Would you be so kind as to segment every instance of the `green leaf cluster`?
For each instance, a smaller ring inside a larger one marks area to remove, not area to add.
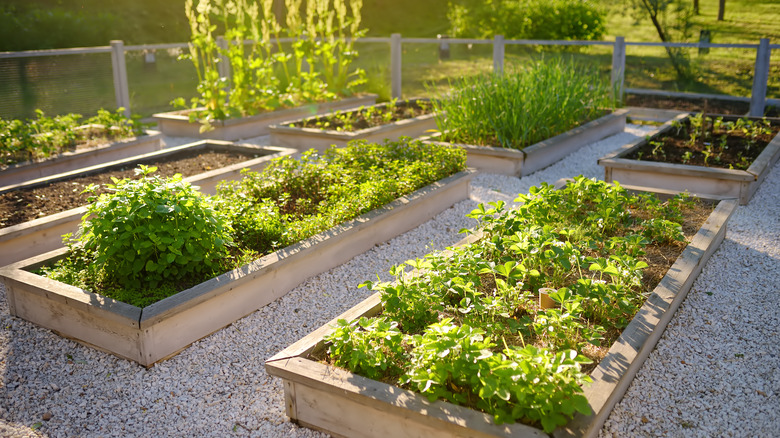
[[[142,166],[135,171],[142,178],[117,180],[107,188],[111,191],[93,198],[76,237],[68,236],[67,242],[71,250],[70,264],[79,268],[79,275],[89,279],[97,287],[113,290],[134,290],[140,292],[143,301],[143,290],[160,288],[171,290],[188,281],[207,278],[222,269],[232,241],[230,223],[215,210],[213,200],[203,195],[178,175],[165,179],[150,174],[157,168]],[[74,274],[57,273],[55,269],[55,279],[66,279]]]
[[[442,133],[442,140],[459,143],[520,149],[562,133],[601,115],[606,108],[613,107],[612,92],[609,84],[593,67],[571,63],[557,59],[552,61],[539,60],[512,73],[481,75],[461,78],[449,83],[448,90],[441,93],[440,98],[432,100],[438,128]]]
[[[78,144],[103,140],[127,138],[144,134],[144,126],[137,117],[126,117],[123,113],[124,109],[120,108],[115,113],[102,109],[98,110],[98,114],[83,121],[81,115],[72,113],[48,118],[41,110],[36,110],[37,118],[28,120],[10,119],[0,119],[0,165],[9,165],[30,160],[42,159],[54,156],[74,147]],[[79,128],[80,125],[90,125],[89,128]]]
[[[339,149],[333,148],[320,155],[313,150],[305,153],[299,160],[288,157],[277,158],[261,172],[245,172],[242,180],[221,184],[215,197],[204,196],[178,176],[167,179],[151,176],[155,168],[142,167],[136,171],[141,179],[116,181],[108,187],[111,192],[93,198],[76,237],[66,236],[71,250],[69,256],[52,267],[44,268],[43,273],[51,278],[142,307],[244,264],[263,255],[324,231],[431,183],[465,169],[465,152],[457,148],[427,144],[406,138],[380,145],[359,141]]]
[[[461,149],[426,144],[403,137],[400,141],[377,144],[354,140],[345,148],[330,148],[320,155],[313,151],[305,152],[300,159],[285,157],[275,160],[260,172],[244,172],[241,180],[222,184],[217,188],[221,206],[234,225],[236,241],[242,246],[264,254],[302,240],[386,204],[399,197],[459,171],[465,169],[465,154]]]
[[[585,0],[456,0],[451,5],[447,15],[450,22],[451,32],[456,37],[491,38],[495,35],[502,35],[508,39],[563,40],[600,40],[605,31],[606,11],[593,1]]]
[[[197,0],[186,0],[185,13],[189,21],[191,32],[190,53],[182,57],[193,61],[198,77],[197,96],[190,101],[190,119],[203,121],[202,130],[210,130],[212,121],[252,115],[260,112],[309,103],[326,101],[353,94],[356,88],[366,82],[363,69],[353,69],[351,65],[357,54],[354,48],[354,39],[364,35],[365,31],[360,29],[362,0],[284,0],[286,14],[283,27],[274,10],[274,0]],[[179,107],[189,106],[182,97],[172,102]],[[283,35],[293,40],[287,45],[281,42]],[[218,32],[223,32],[224,45],[217,40]],[[219,70],[226,62],[229,68],[229,74]]]
[[[367,319],[351,325],[340,321],[338,334],[326,337],[332,362],[373,378],[395,382],[430,397],[480,409],[493,415],[497,423],[519,421],[543,427],[548,432],[567,422],[575,412],[590,413],[580,385],[590,380],[581,370],[582,365],[591,363],[587,353],[626,326],[646,298],[641,273],[648,265],[641,258],[649,242],[669,240],[669,230],[690,202],[681,196],[663,204],[655,197],[631,195],[619,186],[579,177],[559,191],[547,184],[531,188],[527,195],[518,195],[519,207],[507,211],[502,201],[480,206],[468,215],[479,222],[477,242],[406,263],[415,269],[410,274],[400,265],[390,271],[395,281],[362,284],[380,292],[383,308],[381,325],[400,330],[389,335],[382,331],[368,343],[365,337],[351,334],[379,324]],[[366,370],[372,361],[357,361],[353,358],[376,358],[374,350],[384,351],[377,369]],[[541,306],[540,295],[547,294],[555,305]],[[346,326],[355,327],[352,333],[342,330]]]

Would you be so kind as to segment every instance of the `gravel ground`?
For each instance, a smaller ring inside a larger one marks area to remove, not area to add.
[[[386,276],[390,266],[457,242],[457,230],[474,224],[463,216],[481,202],[511,199],[531,186],[581,174],[601,178],[604,174],[594,159],[647,132],[647,127],[629,125],[626,132],[589,146],[546,169],[521,179],[481,173],[473,179],[471,200],[462,201],[430,221],[327,272],[306,281],[283,298],[196,343],[178,355],[149,369],[64,339],[34,325],[8,315],[4,289],[0,288],[0,436],[205,436],[316,437],[325,435],[291,424],[284,414],[282,384],[264,373],[264,360],[367,297],[367,292],[355,286],[363,280]],[[780,165],[776,167],[749,206],[738,208],[720,250],[715,253],[654,352],[602,431],[602,436],[780,436],[780,371],[780,355],[774,344],[779,330],[780,280]],[[268,140],[263,137],[249,140],[260,145]],[[182,140],[168,139],[169,146]]]

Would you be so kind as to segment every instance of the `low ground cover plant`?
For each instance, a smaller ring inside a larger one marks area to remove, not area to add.
[[[75,236],[65,236],[70,255],[54,265],[43,269],[42,273],[50,278],[141,307],[145,306],[274,251],[319,233],[465,168],[465,155],[461,150],[403,139],[381,145],[358,141],[344,148],[331,148],[321,155],[309,150],[298,160],[287,157],[278,158],[260,172],[244,172],[241,180],[221,184],[215,196],[203,196],[178,176],[168,179],[154,177],[152,168],[140,167],[140,180],[119,180],[109,187],[110,192],[95,197]]]
[[[402,264],[390,269],[395,281],[362,284],[380,293],[384,311],[379,316],[351,321],[340,320],[326,340],[327,355],[322,359],[370,378],[397,384],[427,396],[431,400],[441,399],[491,413],[497,423],[519,421],[541,427],[548,432],[565,423],[577,412],[589,413],[588,402],[582,394],[582,384],[591,381],[582,366],[594,366],[634,316],[654,286],[643,280],[648,251],[655,246],[678,247],[680,252],[685,245],[682,229],[683,213],[697,206],[691,199],[681,195],[664,203],[649,195],[629,195],[622,187],[580,177],[560,191],[547,184],[532,188],[528,195],[519,195],[522,206],[508,211],[502,202],[481,205],[469,215],[479,221],[477,242],[406,263],[416,269],[409,274]],[[554,306],[540,305],[542,294],[550,296]]]
[[[627,158],[640,160],[745,170],[750,166],[774,137],[780,133],[780,125],[772,123],[766,119],[735,118],[728,121],[721,116],[711,117],[699,112],[681,122],[675,120],[671,133],[649,139],[647,144],[628,154]]]
[[[429,101],[423,100],[404,101],[400,102],[394,99],[387,103],[373,106],[362,106],[354,110],[340,110],[326,116],[314,117],[309,118],[289,124],[288,126],[312,128],[342,132],[351,132],[391,123],[401,120],[408,119],[431,113],[432,107]]]
[[[307,103],[327,101],[352,94],[359,85],[365,83],[365,72],[350,65],[357,56],[353,40],[364,35],[365,31],[360,29],[362,0],[284,0],[284,26],[276,13],[272,0],[186,0],[185,11],[191,30],[190,53],[183,57],[193,61],[198,77],[197,95],[187,104],[183,98],[174,100],[174,106],[190,108],[190,120],[203,122],[202,130],[210,130],[212,121],[247,116],[284,107],[292,107]],[[220,71],[220,64],[229,64],[230,74]],[[293,39],[288,48],[280,41],[285,37]],[[226,42],[222,45],[218,40],[218,27]]]
[[[493,74],[462,78],[450,83],[451,90],[432,101],[442,141],[487,146],[521,149],[569,130],[578,125],[602,115],[605,109],[613,107],[610,85],[592,67],[568,63],[562,60],[548,61],[541,60],[515,72],[501,75]]]
[[[145,126],[135,117],[126,117],[123,113],[124,109],[120,108],[115,113],[101,108],[95,116],[85,119],[79,114],[70,114],[48,117],[40,110],[36,110],[37,118],[28,120],[10,119],[0,119],[0,165],[5,166],[26,161],[48,158],[74,148],[78,145],[87,145],[98,144],[113,140],[143,135]]]

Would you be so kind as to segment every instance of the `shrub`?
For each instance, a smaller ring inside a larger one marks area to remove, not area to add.
[[[501,35],[509,39],[574,40],[599,40],[605,32],[605,12],[594,2],[582,0],[462,0],[452,6],[448,14],[452,34],[459,37],[491,38],[495,35]]]
[[[136,180],[127,179],[115,180],[115,184],[108,186],[111,192],[95,197],[82,221],[77,237],[67,240],[71,250],[83,260],[89,260],[88,265],[81,268],[94,274],[102,286],[140,290],[175,284],[187,279],[204,277],[220,269],[222,260],[226,258],[231,240],[229,223],[214,210],[211,199],[203,195],[178,175],[166,179],[151,175],[157,168],[142,166],[135,172],[142,177]]]

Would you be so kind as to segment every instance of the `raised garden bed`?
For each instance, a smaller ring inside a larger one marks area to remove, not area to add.
[[[65,180],[81,175],[95,174],[129,166],[133,167],[138,163],[149,163],[197,151],[222,151],[245,154],[248,158],[235,164],[189,176],[185,180],[200,187],[204,193],[213,193],[218,182],[240,178],[241,169],[247,168],[258,170],[266,166],[269,161],[276,157],[290,155],[296,152],[294,149],[235,144],[226,142],[205,140],[190,144],[153,152],[81,169],[3,188],[1,192],[9,192]],[[81,217],[86,213],[86,207],[78,207],[0,229],[0,267],[15,262],[58,248],[62,247],[62,234],[76,232]]]
[[[664,189],[679,192],[687,191],[698,196],[723,199],[736,197],[742,205],[747,204],[767,174],[780,157],[780,137],[776,133],[769,136],[770,140],[762,150],[760,145],[753,146],[751,151],[743,151],[742,146],[749,141],[745,138],[729,135],[727,147],[722,147],[719,138],[691,140],[687,132],[692,116],[681,114],[661,127],[648,138],[636,140],[599,159],[598,163],[605,168],[605,180],[640,187]],[[695,143],[696,147],[689,150],[674,146],[663,139],[676,137],[679,126],[687,129],[679,134],[678,143]],[[739,117],[723,116],[723,122],[735,122]],[[780,125],[780,120],[769,119],[774,127]],[[751,158],[758,150],[762,151],[755,158]],[[742,118],[756,122],[761,119]],[[739,170],[738,166],[746,167]]]
[[[191,122],[188,115],[191,110],[185,110],[154,114],[159,130],[166,135],[230,141],[251,138],[263,135],[269,134],[269,126],[293,119],[319,114],[323,114],[342,109],[349,109],[361,106],[371,105],[376,102],[377,95],[368,95],[359,97],[348,98],[337,101],[306,105],[294,108],[279,110],[246,117],[221,121],[217,120],[212,123],[214,129],[200,133],[202,124],[195,122]]]
[[[143,308],[130,305],[36,275],[32,271],[65,256],[68,249],[56,250],[0,269],[0,275],[5,285],[11,314],[48,328],[69,337],[147,366],[176,354],[193,342],[229,324],[280,297],[309,277],[330,269],[369,249],[376,244],[391,238],[420,224],[459,200],[467,198],[473,171],[463,171],[427,186],[368,213],[298,243],[276,251],[248,264]]]
[[[428,398],[411,391],[364,377],[319,361],[324,350],[324,338],[346,324],[337,321],[353,322],[363,317],[374,316],[383,311],[380,294],[377,293],[268,360],[265,365],[268,373],[283,379],[287,415],[296,423],[339,436],[505,437],[544,437],[549,435],[537,428],[518,423],[496,425],[492,415],[439,400],[431,402]],[[587,416],[578,414],[564,426],[554,430],[553,436],[596,436],[612,408],[620,399],[643,362],[651,352],[672,316],[683,300],[703,266],[725,236],[727,221],[736,208],[735,201],[721,201],[657,286],[591,375],[593,383],[584,387],[584,395],[593,413]],[[462,243],[469,243],[480,238],[475,234]]]
[[[344,146],[351,140],[363,139],[372,142],[381,142],[386,139],[395,141],[402,136],[416,138],[437,127],[429,102],[425,100],[410,100],[392,104],[385,103],[367,107],[363,107],[348,111],[339,111],[315,117],[290,121],[270,127],[271,144],[296,148],[300,150],[311,148],[322,150],[332,145]]]
[[[45,160],[18,163],[0,170],[0,188],[79,169],[121,159],[156,151],[162,149],[162,135],[156,131],[147,131],[147,135],[117,141],[107,144],[86,148],[79,148]]]
[[[485,172],[522,177],[544,168],[558,161],[582,147],[586,145],[624,131],[628,109],[618,109],[611,113],[561,134],[524,148],[520,150],[496,147],[461,144],[454,144],[466,150],[467,154],[467,165]],[[447,144],[436,141],[436,135],[424,139],[440,144]]]

